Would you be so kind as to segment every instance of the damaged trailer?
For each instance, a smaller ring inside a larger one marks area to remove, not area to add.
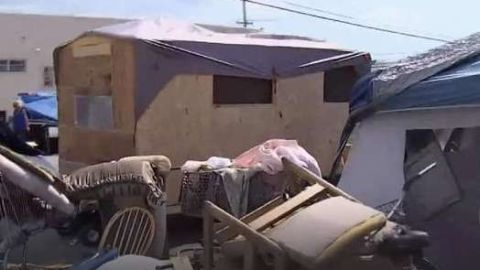
[[[478,269],[479,260],[477,255],[480,248],[479,214],[480,206],[480,109],[480,34],[475,34],[464,39],[453,42],[419,55],[407,58],[391,66],[362,78],[352,92],[351,115],[342,139],[343,146],[351,139],[352,147],[340,178],[339,187],[371,206],[388,211],[403,197],[403,215],[398,216],[411,226],[430,232],[432,242],[426,253],[440,269]],[[335,172],[339,172],[340,164],[337,159]]]

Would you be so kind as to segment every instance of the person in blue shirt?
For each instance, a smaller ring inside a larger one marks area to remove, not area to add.
[[[13,102],[13,107],[14,111],[13,112],[12,125],[14,133],[16,134],[18,138],[23,140],[26,141],[27,139],[27,134],[29,131],[29,123],[27,114],[22,102],[23,101],[17,100]]]

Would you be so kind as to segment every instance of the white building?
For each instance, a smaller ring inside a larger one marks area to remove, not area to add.
[[[14,14],[10,14],[0,13],[0,35],[1,39],[0,43],[0,117],[5,114],[1,111],[6,111],[7,115],[11,113],[11,105],[18,93],[25,92],[31,92],[39,90],[54,89],[53,59],[52,55],[54,48],[61,44],[74,38],[85,31],[107,25],[123,22],[121,19],[65,16]]]

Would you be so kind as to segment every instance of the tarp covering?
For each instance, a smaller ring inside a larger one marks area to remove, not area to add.
[[[350,107],[353,112],[369,106],[374,106],[378,110],[384,111],[426,107],[449,106],[480,103],[480,79],[479,74],[480,33],[478,33],[457,41],[449,43],[416,56],[409,57],[381,70],[359,82],[354,89]]]
[[[340,48],[333,44],[309,38],[294,36],[269,34],[261,32],[242,31],[232,32],[223,31],[219,32],[216,28],[185,22],[161,19],[133,21],[101,28],[85,33],[141,40],[156,48],[197,57],[228,67],[236,69],[244,74],[257,77],[290,76],[307,69],[317,68],[319,70],[331,69],[334,65],[341,66],[360,58],[362,63],[369,62],[370,58],[367,53],[355,52]]]
[[[136,73],[135,116],[140,117],[151,102],[170,80],[180,74],[217,75],[273,79],[291,77],[320,72],[353,65],[360,76],[369,71],[371,59],[369,53],[346,50],[327,42],[304,37],[270,34],[259,31],[255,31],[219,26],[210,26],[172,20],[158,19],[148,20],[131,21],[124,23],[95,29],[85,33],[80,38],[91,36],[103,36],[116,39],[127,39],[136,41]],[[54,55],[55,65],[58,69],[59,54],[62,49],[71,43],[55,48]],[[163,65],[161,72],[151,66]]]
[[[410,87],[389,99],[385,104],[380,107],[381,109],[392,110],[408,108],[427,107],[450,106],[459,105],[480,104],[480,57],[476,56],[466,62],[448,69],[433,76]]]
[[[321,49],[332,49],[339,50],[336,45],[322,41],[304,37],[258,33],[229,33],[214,31],[210,28],[196,24],[180,21],[160,19],[154,19],[150,20],[137,20],[96,29],[91,32],[109,35],[146,40],[157,40],[173,42],[178,41],[183,41],[239,45],[253,45],[279,47],[312,48]]]
[[[35,120],[51,122],[58,122],[58,113],[57,98],[56,93],[52,92],[39,92],[32,94],[19,94],[20,99],[22,100],[27,111],[28,115],[31,120]]]

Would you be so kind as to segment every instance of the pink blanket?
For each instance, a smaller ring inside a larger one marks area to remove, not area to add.
[[[233,166],[238,167],[258,167],[267,173],[273,175],[283,170],[282,158],[285,158],[297,165],[305,168],[317,175],[321,177],[321,170],[316,160],[303,148],[294,140],[272,139],[254,147],[234,159]]]

